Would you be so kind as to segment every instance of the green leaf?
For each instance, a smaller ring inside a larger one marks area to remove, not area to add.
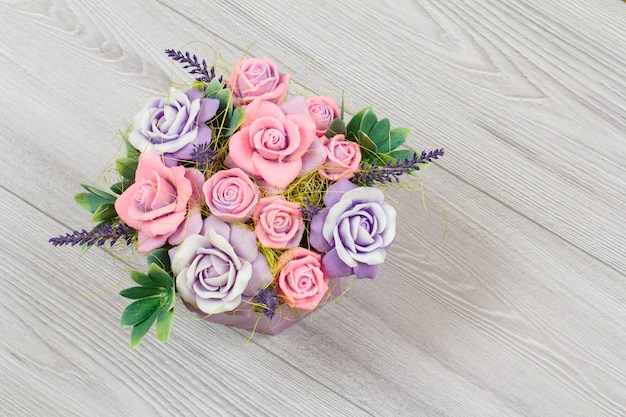
[[[127,327],[135,325],[145,320],[152,315],[155,311],[161,307],[162,302],[161,297],[154,297],[150,298],[146,298],[135,301],[127,306],[122,314],[121,321],[121,327]]]
[[[344,91],[342,91],[342,97],[340,111],[340,117],[343,121],[344,117]]]
[[[229,126],[226,132],[226,136],[230,136],[235,133],[235,132],[244,122],[246,120],[247,114],[242,108],[239,107],[234,109],[233,113],[230,120]]]
[[[125,143],[126,147],[126,157],[130,159],[137,160],[139,159],[139,155],[140,155],[139,151],[130,143],[126,134],[122,133],[121,134],[122,138]]]
[[[114,184],[110,187],[111,191],[115,192],[115,193],[120,195],[133,184],[133,181],[125,180],[124,180]]]
[[[150,277],[146,274],[136,270],[131,270],[130,275],[132,280],[135,281],[138,285],[146,287],[153,287],[157,288],[158,287]]]
[[[376,154],[377,152],[377,145],[370,139],[368,135],[361,131],[359,133],[359,138],[358,142],[360,146]]]
[[[208,98],[217,98],[217,96],[218,92],[224,89],[222,84],[219,82],[217,78],[213,78],[210,83],[206,86],[205,92],[205,96]]]
[[[156,335],[159,340],[166,343],[169,339],[172,324],[174,317],[174,308],[168,310],[166,309],[161,309],[160,313],[157,319],[156,328]]]
[[[358,136],[358,132],[360,129],[361,121],[365,112],[373,110],[370,106],[361,110],[353,116],[346,126],[346,130],[349,135],[353,135],[356,139]]]
[[[171,276],[163,269],[159,265],[155,263],[151,263],[149,267],[148,276],[157,286],[167,288],[173,288],[173,281]]]
[[[137,160],[129,158],[117,158],[115,164],[116,162],[116,168],[120,175],[125,179],[134,181],[135,177],[135,173],[137,168],[138,162]]]
[[[406,150],[395,150],[390,152],[389,151],[388,155],[398,161],[402,162],[407,159],[411,161],[415,153],[414,151]]]
[[[78,193],[74,198],[76,202],[84,209],[91,213],[95,213],[100,206],[108,204],[111,202],[108,198],[104,198],[92,193]]]
[[[120,296],[131,299],[140,299],[159,296],[163,295],[163,289],[159,288],[151,287],[139,286],[141,287],[133,287],[127,288],[119,292]]]
[[[390,140],[390,124],[389,119],[385,118],[377,122],[370,132],[369,136],[376,144],[378,148],[379,152],[383,153],[388,151],[391,149],[386,149]]]
[[[372,129],[376,124],[377,122],[377,118],[375,114],[371,108],[369,110],[364,113],[362,118],[361,121],[359,130],[369,135]]]
[[[157,309],[149,316],[144,320],[133,327],[131,334],[130,341],[130,345],[131,349],[135,349],[139,344],[143,338],[147,333],[154,322],[157,318],[161,311],[161,309]]]
[[[346,135],[346,128],[345,124],[342,119],[338,118],[332,120],[328,127],[326,132],[325,135],[326,137],[331,138],[337,135],[342,134]]]
[[[106,222],[115,218],[119,216],[118,215],[115,209],[114,204],[105,204],[100,206],[93,214],[92,221],[97,223]]]
[[[384,152],[387,152],[395,149],[402,145],[407,139],[410,133],[410,129],[401,127],[402,128],[395,128],[390,131],[390,137],[389,150]]]
[[[363,132],[359,131],[358,143],[361,150],[362,160],[366,162],[370,162],[376,159],[378,154],[377,153],[377,148],[375,143]]]
[[[216,93],[216,97],[220,102],[219,108],[217,112],[218,114],[226,110],[230,113],[233,105],[232,98],[232,91],[229,89],[221,89]]]
[[[165,271],[169,273],[171,270],[170,259],[169,255],[168,250],[163,248],[159,248],[151,252],[147,256],[147,263],[149,267],[153,263],[159,266]]]
[[[80,183],[81,186],[87,190],[87,191],[111,202],[115,202],[115,201],[117,197],[109,193],[90,186],[86,184],[82,183]]]

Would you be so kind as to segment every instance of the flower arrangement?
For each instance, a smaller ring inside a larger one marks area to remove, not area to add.
[[[166,49],[167,55],[184,66],[197,79],[187,91],[171,90],[166,96],[152,99],[135,115],[132,126],[122,136],[127,153],[114,163],[120,180],[106,191],[81,183],[86,192],[75,195],[76,202],[92,214],[94,229],[77,231],[49,239],[53,245],[82,245],[83,249],[124,242],[147,256],[148,272],[134,270],[129,274],[136,285],[119,293],[132,301],[122,313],[121,326],[131,327],[130,346],[134,349],[155,323],[157,339],[165,342],[169,338],[177,295],[189,310],[210,321],[272,334],[280,331],[328,301],[342,295],[345,277],[374,278],[396,234],[396,211],[376,184],[399,182],[401,175],[411,174],[444,154],[443,148],[421,153],[398,149],[410,135],[407,128],[391,128],[388,118],[378,119],[371,106],[355,113],[346,124],[343,107],[329,97],[288,96],[290,74],[280,73],[275,63],[266,58],[241,59],[226,78],[215,76],[215,69],[188,53]]]

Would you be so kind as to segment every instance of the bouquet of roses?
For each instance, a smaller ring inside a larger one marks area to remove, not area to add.
[[[279,72],[275,63],[266,58],[241,59],[226,79],[215,76],[215,70],[188,53],[166,49],[169,57],[183,64],[197,79],[188,91],[171,91],[165,96],[152,99],[135,117],[131,128],[121,135],[126,145],[126,156],[115,160],[120,179],[106,191],[82,184],[86,191],[76,196],[77,203],[93,214],[94,229],[78,231],[50,239],[52,245],[82,244],[84,249],[122,241],[147,255],[148,272],[133,270],[130,277],[138,285],[122,290],[119,294],[134,301],[122,312],[121,326],[132,327],[130,347],[135,348],[155,322],[157,339],[168,341],[177,294],[189,310],[208,320],[266,333],[276,333],[342,293],[344,277],[374,278],[396,234],[396,211],[374,185],[399,181],[401,175],[412,173],[443,154],[443,148],[421,153],[397,149],[408,138],[408,128],[391,128],[388,118],[378,119],[371,106],[359,111],[346,124],[343,109],[332,98],[295,96],[286,100],[291,75]]]

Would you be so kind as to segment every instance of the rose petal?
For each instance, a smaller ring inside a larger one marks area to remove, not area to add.
[[[336,204],[346,192],[354,189],[358,188],[358,186],[346,179],[342,179],[334,183],[329,186],[323,200],[326,207],[330,207]]]
[[[257,174],[265,180],[269,184],[274,187],[285,189],[299,174],[302,167],[302,163],[300,159],[290,162],[278,163],[264,159],[260,154],[252,154],[252,160]]]
[[[311,142],[311,145],[307,151],[302,157],[302,164],[301,175],[317,169],[325,163],[326,157],[326,151],[322,142],[317,138]]]
[[[265,257],[259,254],[254,261],[251,262],[252,267],[252,271],[251,278],[247,285],[245,290],[243,291],[243,295],[250,297],[255,295],[261,288],[265,287],[268,283],[272,281],[274,277],[272,275],[268,265]]]
[[[339,258],[335,249],[333,249],[325,254],[322,260],[322,265],[326,274],[327,274],[328,278],[333,278],[346,277],[352,275],[353,269],[347,265]]]
[[[312,247],[321,252],[329,252],[332,248],[331,244],[324,238],[322,231],[325,221],[329,211],[329,208],[324,208],[317,214],[313,218],[310,224],[311,233],[309,241]]]
[[[358,278],[365,278],[374,279],[376,276],[379,265],[372,265],[360,264],[355,268],[354,269],[354,275]]]
[[[229,165],[232,164],[236,167],[240,168],[250,175],[260,175],[256,169],[252,160],[252,156],[254,155],[253,149],[250,144],[250,133],[249,128],[242,128],[240,131],[235,133],[229,140]]]

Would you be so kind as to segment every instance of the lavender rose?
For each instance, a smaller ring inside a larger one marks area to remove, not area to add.
[[[273,279],[265,257],[258,252],[255,233],[241,225],[230,225],[211,215],[205,219],[200,234],[188,236],[181,244],[170,250],[171,267],[176,279],[176,286],[182,299],[207,314],[217,314],[235,310],[242,302],[242,296],[252,297]]]
[[[133,130],[128,137],[130,143],[140,152],[162,154],[165,165],[170,167],[178,164],[178,160],[189,160],[195,146],[205,146],[211,141],[212,133],[211,128],[204,123],[214,117],[219,106],[219,100],[206,98],[202,92],[196,89],[191,89],[185,92],[173,90],[168,96],[153,99],[139,112],[134,116]]]
[[[387,250],[395,238],[396,222],[396,210],[385,201],[383,192],[373,187],[359,187],[344,178],[329,186],[324,198],[325,207],[311,221],[310,243],[316,250],[327,253],[321,262],[329,278],[343,277],[354,274],[358,278],[375,278],[379,264],[384,261]]]

